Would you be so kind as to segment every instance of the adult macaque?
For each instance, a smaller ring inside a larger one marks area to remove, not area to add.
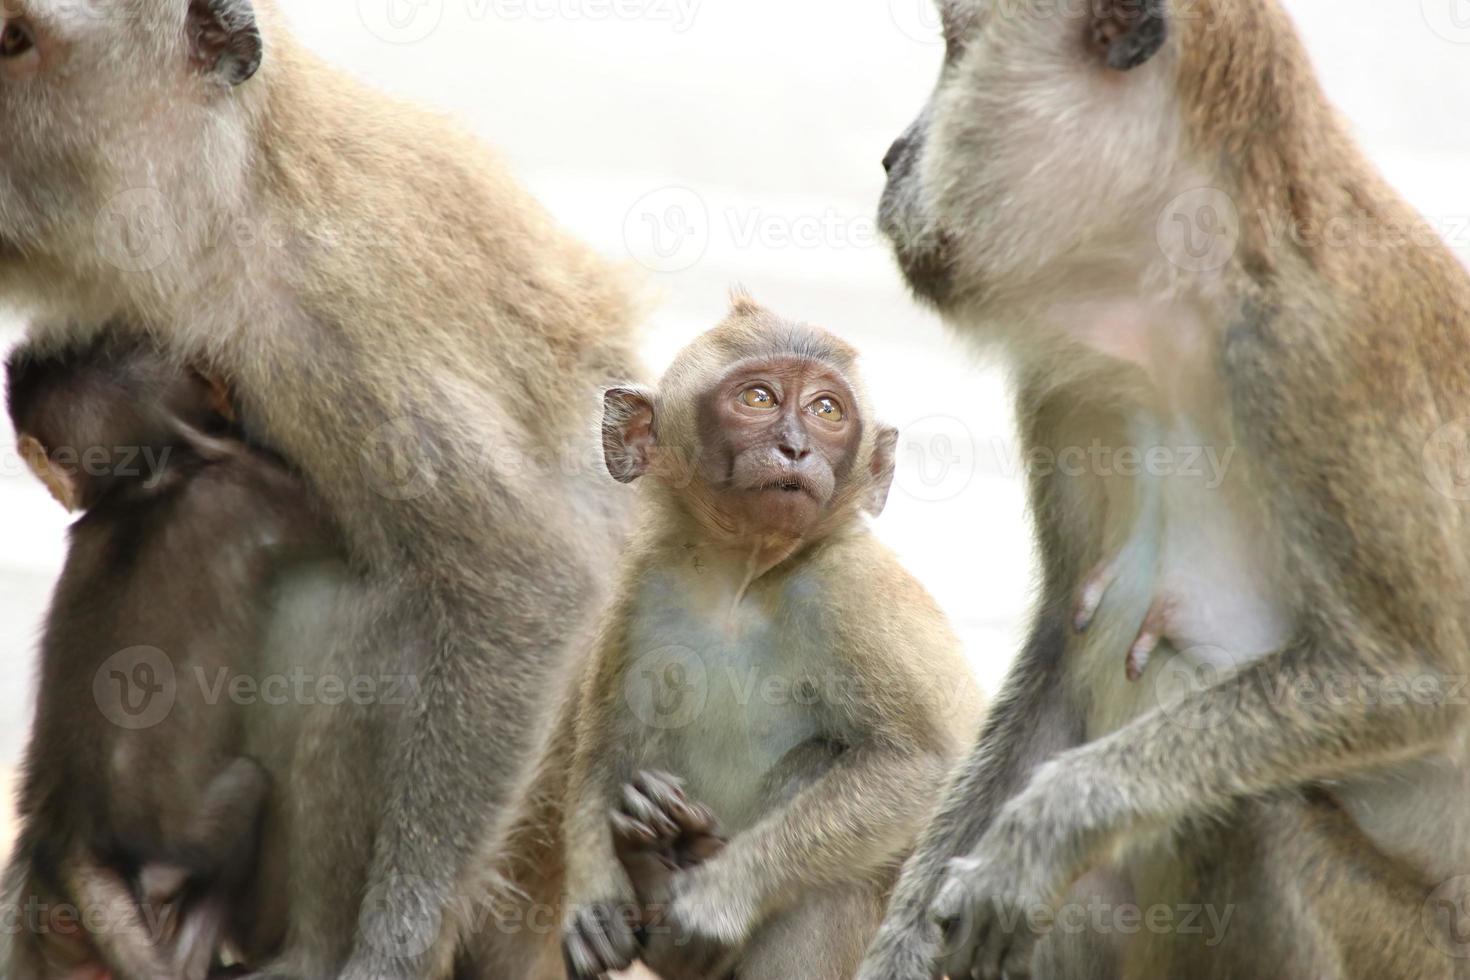
[[[269,786],[268,774],[244,753],[244,710],[226,695],[233,676],[253,674],[266,629],[272,587],[291,565],[334,558],[337,540],[294,475],[229,430],[217,386],[173,364],[147,343],[114,338],[56,355],[21,347],[8,361],[8,405],[23,458],[63,505],[82,514],[71,530],[67,560],[42,634],[39,702],[19,801],[23,829],[7,877],[24,915],[6,976],[13,980],[76,980],[114,976],[128,980],[203,980],[217,962],[257,854],[257,836]]]
[[[0,26],[0,117],[12,121],[0,159],[0,291],[38,322],[33,334],[50,342],[82,342],[115,315],[142,326],[176,359],[196,364],[230,384],[251,438],[297,467],[343,533],[352,574],[335,582],[318,576],[284,592],[271,652],[295,643],[308,673],[355,681],[391,674],[413,680],[408,704],[280,709],[248,734],[275,780],[259,885],[253,960],[275,953],[270,971],[297,979],[442,977],[478,913],[476,864],[500,848],[513,802],[546,735],[547,692],[587,609],[597,603],[621,522],[606,477],[561,458],[584,445],[602,384],[637,373],[629,325],[635,314],[626,286],[597,257],[559,231],[481,145],[424,111],[392,102],[325,66],[293,40],[270,0],[10,0]]]
[[[1010,5],[954,0],[940,4],[950,47],[933,101],[889,153],[882,221],[914,290],[964,333],[993,341],[1011,361],[1026,452],[1102,444],[1120,453],[1082,475],[1036,472],[1030,480],[1044,585],[1033,630],[975,753],[903,875],[891,911],[860,976],[867,980],[1085,975],[1094,961],[1029,911],[1072,900],[1100,874],[1122,878],[1140,908],[1233,914],[1220,937],[1183,927],[1113,930],[1124,976],[1209,978],[1448,977],[1455,974],[1453,923],[1432,900],[1470,871],[1470,777],[1462,680],[1470,666],[1470,537],[1443,454],[1461,447],[1470,404],[1470,286],[1463,268],[1362,157],[1326,101],[1288,18],[1275,0]],[[1189,446],[1210,448],[1232,461],[1214,488],[1181,463]],[[1202,681],[1175,697],[1177,676]]]
[[[850,978],[881,915],[894,867],[911,845],[957,753],[976,733],[982,704],[956,640],[935,604],[869,531],[863,515],[882,512],[892,477],[896,431],[877,424],[855,370],[855,351],[826,332],[780,319],[741,296],[725,322],[681,352],[655,391],[629,386],[607,391],[604,440],[608,470],[622,482],[642,481],[642,518],[585,679],[578,711],[566,818],[568,919],[562,943],[570,976],[590,979],[641,961],[667,980],[697,976]],[[672,837],[679,822],[659,817],[658,791],[630,794],[627,785],[658,786],[645,768],[675,773],[729,834],[728,845],[674,875],[642,945],[627,914],[650,889],[626,854],[627,818]]]

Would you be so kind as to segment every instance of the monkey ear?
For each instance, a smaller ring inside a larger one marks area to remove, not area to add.
[[[874,517],[880,516],[886,506],[895,474],[896,462],[896,451],[899,435],[897,428],[885,426],[879,430],[870,460],[870,474],[871,480],[864,509]]]
[[[655,444],[653,396],[650,390],[640,387],[614,387],[604,392],[604,411],[602,434],[605,463],[610,474],[621,483],[631,483],[648,472]]]
[[[232,85],[239,85],[255,75],[263,59],[263,43],[251,0],[189,0],[187,19],[187,33],[192,57],[201,70]]]
[[[80,495],[75,478],[70,474],[52,464],[45,446],[33,436],[25,435],[19,439],[17,450],[21,458],[52,495],[70,514],[80,509]]]
[[[1162,48],[1167,36],[1167,0],[1096,0],[1091,6],[1087,39],[1088,47],[1113,70],[1126,71],[1144,64]]]

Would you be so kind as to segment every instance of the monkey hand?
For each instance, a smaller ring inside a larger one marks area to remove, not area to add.
[[[705,806],[688,800],[680,780],[662,773],[644,772],[623,788],[620,808],[611,814],[614,849],[644,910],[643,925],[656,923],[661,916],[661,909],[671,900],[677,873],[701,865],[726,847],[716,816]]]
[[[931,976],[986,980],[1016,980],[1031,977],[1033,952],[1039,936],[1053,927],[1057,905],[1072,880],[1085,871],[1108,841],[1112,805],[1103,787],[1068,777],[1079,769],[1057,759],[1042,766],[1024,791],[1004,806],[969,858],[954,859],[929,911],[941,934],[941,950]],[[1085,824],[1078,819],[1084,813],[1091,815]]]
[[[933,968],[940,951],[939,930],[924,908],[920,908],[917,922],[906,909],[902,919],[895,916],[896,910],[890,909],[889,917],[873,940],[866,957],[856,976],[856,980],[931,980]]]
[[[725,875],[711,874],[701,867],[677,875],[673,898],[660,921],[646,931],[642,960],[658,976],[680,980],[723,980],[730,972],[754,927],[758,912],[756,903],[742,898],[741,890],[732,884]]]
[[[572,908],[562,933],[562,949],[567,975],[570,980],[595,980],[610,973],[628,968],[639,957],[639,946],[635,933],[641,913],[636,901],[609,900],[584,903]]]
[[[941,934],[941,950],[931,976],[986,980],[1015,980],[1032,976],[1032,955],[1038,938],[1054,925],[1057,903],[1072,879],[1085,868],[1089,851],[1083,844],[1083,835],[1071,832],[1069,819],[1084,791],[1068,790],[1055,769],[1039,773],[1032,786],[1005,806],[970,857],[951,860],[948,873],[929,911]]]

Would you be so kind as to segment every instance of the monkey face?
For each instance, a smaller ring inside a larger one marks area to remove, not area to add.
[[[811,528],[831,504],[840,484],[851,472],[863,429],[855,398],[844,377],[831,366],[816,360],[792,356],[767,358],[737,364],[701,397],[698,409],[700,444],[698,478],[705,482],[722,510],[735,516],[739,525],[755,533],[781,533],[799,537]]]
[[[202,158],[221,161],[240,140],[229,128],[231,89],[252,75],[262,59],[262,46],[249,0],[9,0],[0,7],[0,118],[5,120],[5,138],[0,145],[0,263],[21,264],[43,254],[130,271],[153,267],[169,256],[177,228],[189,222],[196,204],[185,189],[200,185],[197,162]]]
[[[880,223],[915,294],[949,314],[1033,282],[1037,276],[1060,275],[1067,257],[1085,251],[1094,255],[1159,213],[1178,153],[1179,113],[1174,103],[1170,57],[1153,57],[1165,48],[1165,0],[1045,0],[1041,3],[1010,4],[978,0],[938,0],[948,46],[938,85],[916,120],[891,147],[883,161],[889,177],[880,208]]]
[[[893,477],[897,430],[868,423],[867,401],[855,371],[856,352],[826,331],[782,320],[740,295],[728,320],[684,349],[666,374],[658,390],[619,386],[606,392],[603,437],[606,464],[613,477],[629,483],[647,474],[682,502],[681,510],[724,538],[810,538],[863,510],[876,516],[883,510]]]

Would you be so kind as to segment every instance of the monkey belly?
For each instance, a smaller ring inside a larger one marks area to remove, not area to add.
[[[811,707],[798,702],[799,690],[786,691],[786,678],[779,674],[766,675],[766,681],[751,681],[752,676],[725,663],[706,679],[705,697],[698,697],[687,723],[662,732],[645,747],[645,757],[655,767],[664,768],[685,780],[691,796],[714,810],[726,832],[733,835],[744,831],[762,815],[773,792],[781,792],[782,775],[790,759],[806,754],[807,746],[824,744],[822,730]],[[649,693],[651,703],[671,697],[674,691],[662,684]],[[685,691],[686,698],[698,694]]]
[[[1149,518],[1134,516],[1093,625],[1077,640],[1080,650],[1075,676],[1091,705],[1087,728],[1091,739],[1107,735],[1152,709],[1171,709],[1182,695],[1217,683],[1250,663],[1281,648],[1290,639],[1296,622],[1284,582],[1283,558],[1252,495],[1248,461],[1239,452],[1228,458],[1221,450],[1215,468],[1206,468],[1201,476],[1143,476],[1135,494],[1154,503]],[[1166,611],[1157,625],[1162,640],[1139,680],[1129,680],[1125,660],[1152,612],[1161,607]],[[1195,428],[1186,426],[1165,433],[1165,444],[1211,444]]]
[[[638,600],[623,686],[624,719],[643,768],[663,768],[685,780],[690,794],[714,810],[727,834],[738,834],[759,818],[783,765],[803,745],[824,743],[829,733],[823,711],[835,667],[799,623],[776,623],[761,596],[750,596],[732,608],[734,591],[715,583],[681,581],[678,577],[655,575]]]

